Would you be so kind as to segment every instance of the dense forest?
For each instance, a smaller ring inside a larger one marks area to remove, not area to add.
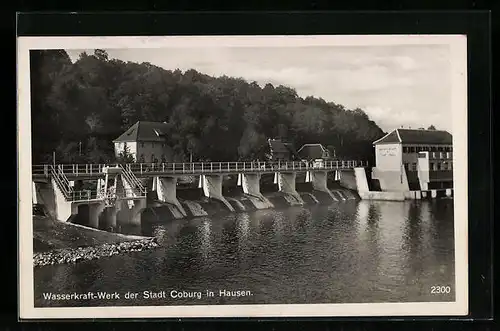
[[[31,51],[31,64],[32,150],[34,163],[52,162],[55,154],[55,162],[111,162],[115,159],[112,141],[138,120],[165,122],[169,124],[168,144],[173,147],[177,161],[189,160],[189,155],[193,154],[193,160],[209,160],[226,161],[262,159],[268,138],[280,138],[299,146],[305,143],[321,143],[329,149],[335,149],[337,157],[373,160],[372,142],[385,134],[361,109],[347,109],[341,105],[313,97],[299,97],[293,88],[268,84],[262,87],[255,82],[248,82],[241,78],[208,76],[195,70],[166,70],[148,63],[136,63],[110,59],[104,50],[95,50],[93,54],[82,53],[74,64],[64,50]]]

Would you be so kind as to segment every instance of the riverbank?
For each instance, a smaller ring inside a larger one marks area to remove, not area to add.
[[[74,263],[88,260],[92,260],[127,252],[140,251],[156,248],[160,246],[155,237],[134,236],[108,232],[79,225],[56,221],[47,216],[33,216],[33,235],[34,267],[66,263]]]

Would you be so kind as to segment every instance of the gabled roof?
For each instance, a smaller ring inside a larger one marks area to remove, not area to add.
[[[168,131],[168,125],[165,123],[158,122],[138,121],[112,142],[161,142],[165,141],[165,136]]]
[[[448,131],[434,130],[410,129],[395,129],[378,140],[372,143],[375,145],[378,144],[390,144],[394,143],[415,144],[438,145],[452,145],[452,136]]]
[[[317,143],[318,144],[304,144],[298,151],[299,156],[300,154],[301,159],[309,159],[307,160],[316,159],[321,159],[329,155],[329,153],[327,149],[321,144]]]
[[[268,139],[269,147],[270,145],[271,154],[284,154],[288,156],[286,157],[293,157],[300,158],[293,144],[284,142],[282,140],[278,139]]]
[[[295,150],[293,144],[284,142],[278,139],[268,139],[269,144],[272,151],[272,152],[277,153],[295,153]]]

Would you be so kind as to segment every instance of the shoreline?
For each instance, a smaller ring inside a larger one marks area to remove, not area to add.
[[[72,248],[66,248],[56,249],[44,252],[38,252],[33,254],[33,265],[35,268],[50,265],[77,263],[80,262],[94,260],[106,257],[110,257],[119,254],[149,250],[160,247],[155,237],[150,238],[130,241],[125,241],[118,243],[107,243],[96,246],[91,246]]]
[[[49,265],[66,264],[98,259],[124,253],[131,252],[142,251],[156,248],[160,246],[155,237],[132,235],[110,232],[85,226],[78,224],[62,222],[53,219],[47,216],[33,216],[33,223],[34,232],[33,241],[33,268]]]

